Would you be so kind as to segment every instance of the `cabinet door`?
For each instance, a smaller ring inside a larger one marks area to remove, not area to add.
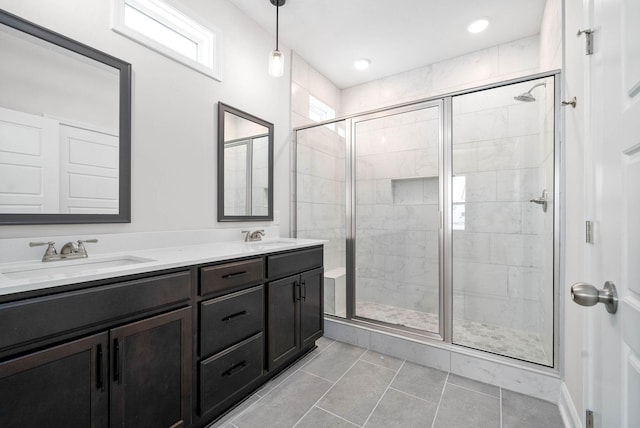
[[[107,355],[108,337],[107,333],[102,333],[1,363],[0,364],[0,426],[4,428],[54,427],[77,428],[89,427],[98,428],[106,427],[108,422],[108,402]]]
[[[269,283],[267,287],[268,297],[268,369],[271,370],[295,356],[299,348],[299,324],[298,320],[299,312],[299,303],[298,305],[299,294],[298,281],[299,277],[297,275]]]
[[[323,269],[315,269],[301,275],[300,286],[301,290],[300,311],[300,324],[301,348],[304,350],[314,345],[315,341],[323,335],[323,323],[324,319],[323,312],[323,304],[324,300],[323,293]]]
[[[191,354],[191,308],[186,308],[130,324],[110,331],[111,353],[111,427],[154,428],[181,427],[190,425]]]

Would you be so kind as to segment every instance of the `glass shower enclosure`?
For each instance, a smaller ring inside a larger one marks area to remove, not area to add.
[[[550,367],[557,366],[556,280],[558,261],[558,151],[556,122],[558,98],[557,74],[547,73],[296,129],[294,236],[328,239],[325,249],[325,312],[330,315],[351,319],[410,335],[416,335]]]

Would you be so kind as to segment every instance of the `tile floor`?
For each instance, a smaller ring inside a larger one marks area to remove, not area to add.
[[[545,365],[552,365],[553,361],[551,357],[546,355],[542,343],[540,336],[536,333],[500,326],[491,325],[469,320],[454,319],[454,343],[485,351],[491,352]],[[367,301],[357,301],[356,314],[361,317],[430,332],[438,333],[439,323],[438,315],[434,314]]]
[[[557,406],[548,402],[434,369],[326,338],[317,341],[318,348],[271,381],[209,428],[318,428],[391,427],[452,428],[462,427],[501,428],[562,428],[563,424]]]

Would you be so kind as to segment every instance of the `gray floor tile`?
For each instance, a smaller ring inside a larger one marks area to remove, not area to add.
[[[316,340],[317,352],[321,352],[325,349],[330,345],[335,342],[335,340],[326,337],[322,337]]]
[[[454,385],[473,390],[479,392],[498,397],[500,396],[500,392],[499,387],[477,381],[450,373],[447,382]]]
[[[361,426],[366,421],[395,375],[394,371],[359,360],[334,387],[317,403],[319,407],[346,419]]]
[[[503,428],[535,428],[539,427],[550,428],[562,428],[564,425],[557,405],[546,401],[511,391],[502,389],[502,404]]]
[[[447,372],[423,366],[409,362],[405,362],[391,386],[393,388],[426,400],[436,404],[439,402],[447,376]]]
[[[210,425],[206,428],[228,428],[230,425],[230,421],[238,416],[261,398],[255,393],[231,410],[217,421],[213,424]]]
[[[303,370],[334,382],[338,380],[365,351],[365,349],[340,342],[335,342],[322,352],[315,358],[307,364],[303,366]]]
[[[265,396],[272,390],[283,382],[300,368],[312,360],[320,353],[316,351],[311,351],[313,352],[307,354],[289,367],[270,380],[259,389],[256,393],[260,396]]]
[[[363,427],[368,428],[418,428],[431,427],[436,411],[437,405],[392,389],[388,389],[368,421]]]
[[[308,414],[295,425],[295,428],[319,428],[323,427],[340,428],[357,428],[358,426],[314,406]]]
[[[365,361],[387,368],[397,371],[401,367],[403,360],[369,350],[363,355],[362,354],[361,360]]]
[[[492,428],[500,428],[500,399],[455,386],[451,384],[447,384],[435,418],[434,428],[467,428],[471,427]]]
[[[262,428],[267,427],[274,428],[278,427],[289,428],[293,426],[315,403],[331,386],[331,383],[307,373],[298,371],[260,400],[238,417],[232,420],[233,424],[240,428]]]

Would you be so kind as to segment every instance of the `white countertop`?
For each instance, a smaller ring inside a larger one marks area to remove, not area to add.
[[[279,238],[272,238],[248,243],[241,241],[216,242],[154,249],[144,249],[91,256],[85,259],[65,260],[46,262],[33,261],[0,264],[0,296],[55,287],[76,283],[98,280],[208,263],[252,256],[319,245],[327,242],[322,240]],[[120,262],[127,263],[119,266],[114,266]]]

